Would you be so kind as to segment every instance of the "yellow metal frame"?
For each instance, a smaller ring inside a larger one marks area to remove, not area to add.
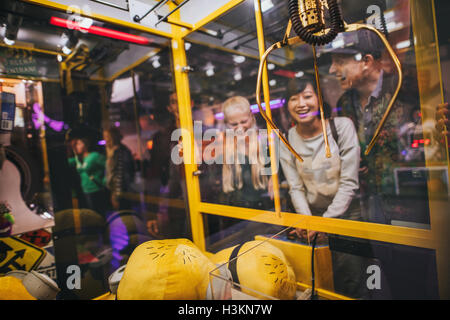
[[[430,208],[431,230],[426,230],[345,220],[300,215],[291,213],[279,212],[279,206],[276,205],[276,211],[264,211],[201,202],[199,180],[193,173],[197,170],[193,152],[184,152],[185,168],[186,183],[188,187],[187,193],[193,240],[201,250],[206,251],[203,218],[204,214],[216,215],[279,225],[289,227],[293,226],[313,230],[403,245],[432,249],[436,251],[440,297],[445,300],[450,298],[448,275],[449,265],[449,232],[445,228],[449,225],[448,202],[440,203],[436,201],[430,201]],[[245,0],[232,0],[226,5],[206,17],[195,24],[190,29],[182,26],[172,25],[172,32],[168,33],[136,24],[113,19],[99,14],[88,14],[81,11],[81,15],[164,37],[170,39],[172,49],[174,80],[179,103],[180,125],[183,130],[183,150],[194,150],[194,142],[190,92],[188,75],[181,70],[187,63],[184,41],[185,37],[218,17],[243,2]],[[415,38],[415,45],[417,61],[417,67],[419,74],[425,66],[432,69],[435,73],[440,75],[438,49],[436,41],[436,24],[434,14],[434,0],[429,0],[422,4],[432,6],[432,18],[428,16],[430,6],[425,11],[418,0],[411,0],[411,9],[414,34],[420,35]],[[254,0],[260,59],[265,51],[261,7],[261,0]],[[22,0],[24,1],[58,10],[65,11],[68,7],[46,0]],[[146,61],[152,55],[152,51],[140,60],[106,80],[110,80]],[[263,83],[264,101],[270,101],[267,84],[267,73],[265,69]],[[433,27],[430,32],[424,28],[420,28],[418,21],[428,21]],[[433,109],[434,100],[421,101],[422,108]],[[318,292],[325,297],[340,299],[345,299],[333,293],[321,292],[319,287]],[[430,53],[435,58],[433,63],[425,62],[425,56],[430,57]],[[279,190],[278,179],[274,179],[274,189]],[[424,89],[419,87],[419,92],[422,100],[424,95]],[[174,14],[173,21],[179,21],[179,15]],[[432,166],[432,161],[427,158],[427,167]],[[280,200],[277,192],[276,200],[275,205]],[[158,199],[148,198],[151,203]],[[443,102],[442,95],[437,100]],[[270,110],[266,113],[270,119]],[[447,158],[447,167],[449,163]]]
[[[201,214],[210,214],[284,226],[289,227],[293,226],[313,230],[397,244],[437,250],[437,255],[440,295],[444,299],[450,297],[448,290],[448,255],[444,255],[448,252],[448,232],[440,231],[437,224],[432,222],[431,226],[432,230],[426,230],[379,224],[310,216],[300,216],[296,214],[282,212],[281,215],[271,211],[264,211],[205,203],[199,201],[200,197],[199,191],[198,178],[192,175],[195,169],[186,166],[186,182],[188,186],[193,186],[189,199],[191,219],[194,221],[201,220]],[[255,0],[255,13],[261,57],[265,51],[262,24],[258,22],[261,14],[260,9],[260,0]],[[192,129],[190,104],[183,104],[187,107],[184,111],[180,104],[180,114],[184,113],[189,120],[188,128]],[[437,211],[441,211],[449,208],[441,205],[433,209],[430,204],[430,213],[431,219],[435,216]],[[194,242],[203,249],[205,248],[204,235],[194,237]],[[200,234],[204,231],[196,229],[196,224],[192,224],[193,234]],[[265,101],[270,101],[268,91],[263,89]],[[263,79],[263,86],[267,86],[267,79]],[[178,88],[177,82],[177,93],[186,89]],[[412,11],[419,11],[413,4]],[[449,224],[440,225],[441,230]],[[440,220],[449,220],[440,215]],[[417,23],[413,19],[413,24],[417,27]],[[181,72],[175,68],[175,73]],[[419,94],[423,96],[423,90]],[[184,95],[188,92],[180,92]],[[189,145],[183,145],[184,149]],[[274,188],[280,188],[274,184]],[[437,28],[434,21],[434,28]],[[182,127],[185,128],[182,122]]]
[[[172,37],[171,33],[164,32],[160,30],[143,26],[137,23],[128,22],[114,18],[109,17],[102,14],[94,13],[90,13],[80,10],[78,14],[85,17],[94,19],[95,20],[102,21],[128,28],[133,29],[144,32],[157,35],[168,38]],[[72,12],[74,9],[66,5],[60,4],[56,2],[47,0],[22,0],[23,2],[27,2],[33,4],[42,6],[60,11],[67,12],[69,8]]]
[[[419,82],[420,101],[423,123],[427,120],[434,120],[437,107],[438,104],[444,103],[444,98],[437,31],[434,0],[427,1],[413,0],[411,3],[412,23],[415,41],[414,42],[416,57],[417,75],[423,74],[426,72],[437,78],[432,79],[439,82],[439,92],[434,95],[426,94],[429,89],[421,87],[423,83]],[[450,267],[450,237],[448,228],[450,224],[449,207],[449,200],[445,201],[435,199],[432,192],[432,181],[430,172],[430,178],[428,181],[428,190],[430,217],[430,224],[431,228],[430,233],[434,243],[434,247],[436,254],[436,261],[440,295],[441,299],[450,299],[450,278],[448,274]],[[425,146],[425,159],[427,168],[436,166],[436,162],[432,154],[430,146]],[[449,175],[450,173],[447,142],[443,147],[441,144],[441,151],[444,156]],[[426,28],[420,27],[420,23],[425,23],[430,21],[430,25],[434,28]]]

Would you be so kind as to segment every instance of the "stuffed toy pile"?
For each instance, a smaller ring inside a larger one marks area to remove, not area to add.
[[[219,275],[217,267],[228,262],[235,247],[222,250],[209,259],[188,239],[169,239],[167,240],[154,240],[143,243],[134,250],[129,259],[117,288],[117,300],[203,300],[210,297],[210,272]],[[242,286],[242,292],[260,299],[266,299],[270,296],[280,299],[295,299],[296,283],[294,272],[281,250],[267,242],[257,241],[250,241],[240,247],[236,263],[239,281]],[[109,298],[113,297],[112,293]]]
[[[267,296],[285,300],[295,299],[296,289],[296,280],[294,271],[290,264],[281,250],[267,242],[259,241],[249,241],[242,245],[234,260],[239,284],[242,286],[241,291],[257,298],[262,299],[267,299]],[[226,262],[229,270],[231,264],[230,257],[236,246],[217,252],[212,259],[215,264],[220,265]],[[255,292],[263,293],[265,296],[261,295]],[[235,283],[237,279],[232,279]]]
[[[168,239],[166,240],[154,240],[146,242],[138,246],[133,252],[130,257],[117,290],[117,300],[200,300],[205,299],[209,283],[209,273],[217,267],[188,239]]]

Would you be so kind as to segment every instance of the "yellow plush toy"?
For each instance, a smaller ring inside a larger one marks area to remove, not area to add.
[[[154,240],[146,242],[140,245],[134,250],[129,259],[117,290],[117,300],[190,300],[205,299],[207,293],[209,282],[209,273],[217,267],[188,239],[168,239],[166,240]]]
[[[26,271],[16,270],[8,273],[4,276],[0,278],[0,300],[54,300],[60,290],[54,281],[44,274],[39,273],[35,271],[28,272]]]
[[[295,299],[296,289],[296,281],[294,271],[281,250],[267,242],[259,241],[248,241],[239,248],[237,246],[225,249],[215,254],[211,259],[215,264],[220,265],[229,262],[227,266],[231,273],[234,282],[238,279],[239,284],[242,285],[242,292],[246,293],[261,299],[268,298],[257,294],[253,291],[244,289],[248,288],[256,291],[268,296],[284,300]],[[235,274],[233,275],[233,268],[235,268]],[[237,259],[232,258],[237,255]]]
[[[11,276],[4,276],[0,278],[0,300],[38,300],[32,296],[23,285],[21,280],[15,277]]]

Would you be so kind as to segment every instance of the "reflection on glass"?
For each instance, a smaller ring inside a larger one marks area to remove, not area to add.
[[[361,215],[364,221],[429,229],[428,184],[437,188],[444,198],[448,192],[447,180],[443,161],[445,157],[436,134],[435,125],[428,117],[425,121],[420,109],[418,81],[426,81],[417,77],[414,49],[410,40],[410,23],[409,4],[405,1],[397,1],[385,6],[371,6],[363,2],[358,4],[361,12],[367,12],[367,16],[363,17],[369,23],[379,27],[380,11],[387,25],[384,31],[395,50],[402,64],[404,80],[398,97],[383,129],[374,149],[365,157],[364,152],[393,95],[397,79],[393,66],[380,39],[374,33],[367,31],[349,32],[341,34],[330,44],[318,48],[320,79],[325,102],[331,106],[332,114],[339,123],[339,118],[344,117],[351,119],[356,131],[361,150],[361,158],[358,177],[359,188],[355,189],[355,199],[359,199],[361,207]],[[296,79],[309,78],[313,73],[313,62],[311,48],[305,45],[286,49],[284,64],[269,69],[269,80],[277,80],[271,88],[271,99],[287,99],[289,83]],[[343,5],[344,19],[348,22],[355,22],[356,8]],[[428,151],[428,156],[436,165],[427,169],[425,165],[425,146]],[[280,8],[267,16],[270,23],[272,15],[288,15]],[[290,125],[277,119],[273,120],[279,127],[289,129]],[[265,32],[271,35],[271,27],[266,24]],[[321,210],[324,214],[327,207],[323,202]],[[280,180],[282,189],[284,184],[282,171]],[[283,200],[288,203],[288,209],[293,198]],[[288,105],[287,100],[283,109],[287,113]],[[295,120],[290,113],[289,121]],[[329,129],[329,139],[333,138]],[[344,133],[346,140],[351,138]],[[298,206],[294,210],[299,213]]]
[[[435,255],[433,250],[397,245],[375,241],[370,242],[364,239],[352,238],[332,234],[316,233],[310,230],[299,231],[293,228],[284,228],[279,232],[266,234],[262,233],[257,234],[251,239],[243,240],[236,244],[230,243],[210,257],[217,267],[210,275],[212,299],[225,300],[258,299],[282,299],[286,300],[335,299],[434,299],[438,296],[437,285],[437,276],[435,268]],[[307,234],[317,234],[317,237],[307,238]]]

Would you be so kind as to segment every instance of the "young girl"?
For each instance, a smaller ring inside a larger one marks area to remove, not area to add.
[[[267,185],[269,176],[261,174],[265,167],[261,158],[264,150],[260,150],[256,120],[251,111],[250,104],[246,98],[238,96],[227,99],[223,104],[223,108],[224,120],[228,130],[228,134],[225,135],[224,163],[222,169],[222,187],[223,191],[228,198],[226,202],[230,205],[252,208],[266,209],[263,199],[263,194],[267,192]],[[229,133],[234,133],[237,138],[230,137]]]
[[[332,110],[326,105],[324,106],[327,134],[332,156],[327,159],[325,151],[325,146],[320,115],[318,97],[316,93],[314,80],[302,79],[291,82],[288,88],[288,110],[296,125],[288,131],[288,141],[304,161],[301,164],[285,146],[281,144],[280,161],[290,188],[290,196],[296,212],[300,214],[356,220],[360,220],[359,200],[355,196],[359,187],[358,178],[358,172],[360,160],[360,148],[355,128],[351,120],[344,117],[330,118]],[[363,261],[361,257],[345,253],[332,251],[334,282],[336,292],[355,298],[361,297],[362,291]],[[294,230],[300,238],[307,238],[311,240],[314,235],[325,240],[325,234],[312,231],[307,235],[305,229]]]

